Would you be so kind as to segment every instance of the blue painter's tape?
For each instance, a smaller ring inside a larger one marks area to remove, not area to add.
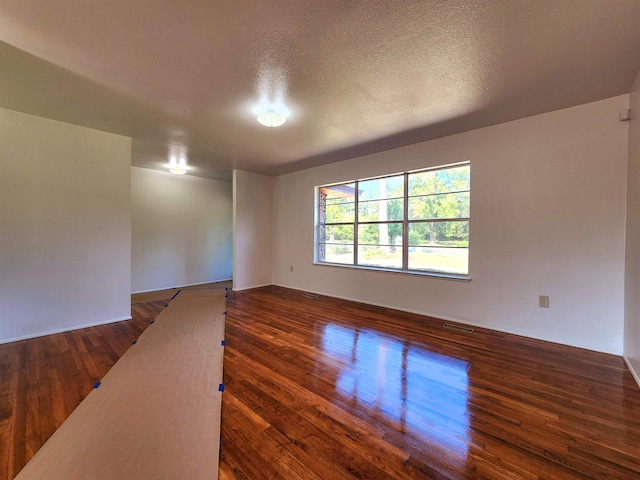
[[[226,310],[225,312],[223,312],[224,315],[228,315],[227,314]]]
[[[225,346],[226,345],[226,341],[224,340],[221,341],[221,346]]]
[[[137,342],[137,340],[134,340],[132,343],[132,345],[135,345]]]
[[[155,320],[153,320],[149,323],[151,324],[155,323]]]
[[[219,384],[219,391],[222,392],[224,391],[224,384]]]
[[[225,287],[225,291],[229,290],[228,289],[228,287]]]
[[[99,380],[98,382],[94,384],[93,388],[96,389],[100,387],[101,383]]]

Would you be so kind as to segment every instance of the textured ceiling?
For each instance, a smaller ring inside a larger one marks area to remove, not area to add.
[[[132,164],[150,168],[165,168],[171,149],[184,149],[195,175],[229,180],[233,167],[268,175],[279,174],[626,93],[640,68],[640,0],[435,1],[237,0],[168,1],[150,0],[4,0],[0,5],[0,106],[133,137]],[[257,123],[252,109],[262,96],[281,96],[292,114],[285,126],[272,130]]]

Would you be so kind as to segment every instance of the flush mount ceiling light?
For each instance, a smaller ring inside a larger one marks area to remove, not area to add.
[[[274,128],[283,125],[286,121],[286,117],[273,109],[269,109],[265,112],[257,115],[257,121],[261,124],[265,126]]]
[[[187,173],[188,169],[186,162],[186,158],[183,156],[181,156],[179,162],[175,156],[171,156],[169,164],[169,172],[176,175],[183,175]]]

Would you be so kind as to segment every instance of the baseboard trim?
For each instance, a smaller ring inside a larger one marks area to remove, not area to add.
[[[245,287],[237,289],[238,288],[232,288],[233,291],[243,291],[252,289],[259,288],[267,286],[276,285],[272,283],[266,283],[264,284],[257,285],[253,286]],[[290,287],[286,287],[284,288],[288,288]]]
[[[467,320],[463,320],[438,314],[434,314],[427,312],[401,308],[397,306],[374,302],[365,301],[344,296],[335,295],[313,290],[298,288],[282,284],[274,283],[273,285],[294,290],[302,291],[330,297],[337,298],[400,311],[452,322],[464,325],[472,326],[523,337],[576,348],[619,356],[622,356],[622,351],[609,351],[589,346],[578,344],[569,344],[534,336],[515,330],[507,329],[490,324],[484,324]]]
[[[87,328],[123,321],[130,320],[133,318],[131,316],[127,316],[93,323],[75,326],[58,329],[17,337],[10,338],[6,339],[0,339],[0,344],[5,344],[25,340],[61,333]]]
[[[165,290],[178,289],[186,287],[201,285],[212,283],[216,283],[220,282],[231,281],[233,278],[226,278],[224,279],[220,279],[202,282],[187,284],[177,286],[173,285],[168,287],[160,288],[155,288],[148,290],[143,290],[139,291],[131,292],[132,295],[136,294],[153,292]]]
[[[637,384],[639,388],[640,386],[640,375],[635,369],[630,360],[627,356],[623,355],[623,358],[629,370]]]

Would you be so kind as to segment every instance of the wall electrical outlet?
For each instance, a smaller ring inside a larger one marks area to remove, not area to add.
[[[290,272],[293,272],[294,270],[294,266],[292,265],[290,265]]]
[[[549,296],[540,295],[539,298],[539,307],[544,308],[549,308]]]

